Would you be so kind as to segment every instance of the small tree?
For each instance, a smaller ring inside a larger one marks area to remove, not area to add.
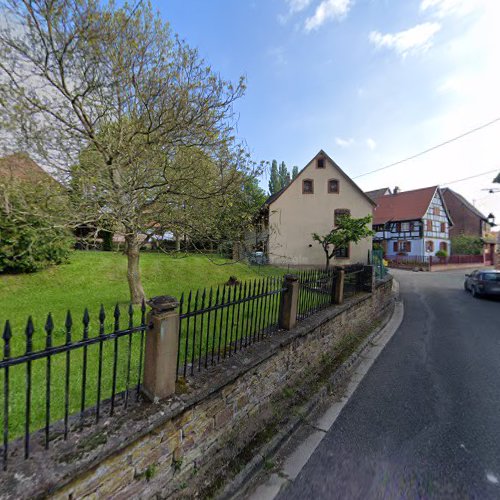
[[[353,218],[348,215],[344,215],[339,217],[336,225],[328,234],[324,235],[312,234],[313,240],[318,242],[322,247],[325,253],[326,261],[325,269],[329,270],[330,260],[333,259],[337,250],[346,247],[351,243],[357,243],[362,239],[368,237],[373,236],[374,232],[368,227],[372,219],[371,215],[360,218]]]
[[[137,2],[135,8],[125,2],[122,6],[96,0],[1,0],[0,7],[3,16],[0,25],[0,125],[10,128],[9,146],[24,150],[49,167],[63,185],[76,187],[85,195],[79,199],[73,195],[74,214],[67,224],[85,223],[95,228],[119,230],[125,235],[130,295],[134,303],[140,302],[144,295],[140,274],[139,254],[143,239],[160,218],[167,218],[188,200],[219,200],[238,179],[239,162],[234,160],[234,101],[243,95],[246,86],[242,78],[235,84],[224,80],[203,61],[197,51],[178,38],[153,10],[149,2]],[[206,160],[200,165],[191,160],[196,155],[212,159],[213,169]],[[182,165],[177,160],[180,155],[188,156],[188,162]],[[183,226],[190,227],[190,221],[181,220]]]
[[[298,176],[299,172],[298,166],[294,166],[292,169],[292,180],[293,180]]]
[[[272,160],[270,175],[269,186],[269,194],[272,195],[279,191],[281,188],[280,178],[279,176],[278,165],[276,160]]]
[[[451,239],[451,247],[453,255],[478,255],[482,254],[483,250],[483,242],[478,236],[461,234],[456,236]]]
[[[59,264],[66,261],[73,243],[73,237],[64,224],[64,213],[67,209],[67,198],[61,186],[54,182],[46,181],[32,184],[25,181],[11,180],[6,182],[0,182],[0,273],[4,272],[13,273],[34,272],[55,264]]]

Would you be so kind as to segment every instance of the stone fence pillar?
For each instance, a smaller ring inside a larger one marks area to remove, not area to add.
[[[344,295],[345,270],[341,268],[338,272],[336,280],[334,292],[333,303],[338,305],[343,303]]]
[[[282,294],[279,315],[279,327],[283,329],[290,330],[296,325],[297,320],[299,289],[299,282],[297,277],[293,275],[285,275],[284,280],[284,286],[285,290]]]
[[[375,269],[373,265],[365,265],[363,268],[363,274],[362,272],[363,280],[363,285],[364,291],[371,292],[373,292],[375,288]]]
[[[142,391],[150,400],[155,401],[163,399],[175,393],[178,347],[179,323],[179,314],[176,310],[179,304],[175,297],[165,296],[154,297],[146,303],[152,308],[148,315],[144,363],[144,373]]]

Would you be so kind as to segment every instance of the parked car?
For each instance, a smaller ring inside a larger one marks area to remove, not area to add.
[[[473,297],[479,297],[485,295],[496,295],[500,296],[500,270],[491,270],[476,270],[469,274],[465,274],[464,288],[466,291],[470,291]]]

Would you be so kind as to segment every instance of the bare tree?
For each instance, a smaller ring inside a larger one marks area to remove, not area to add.
[[[112,224],[124,232],[128,259],[128,281],[132,301],[139,302],[144,295],[140,277],[139,256],[142,235],[148,235],[161,219],[174,219],[175,208],[190,201],[222,199],[235,189],[241,177],[243,155],[231,136],[234,127],[233,104],[245,91],[242,79],[235,85],[220,78],[199,56],[197,52],[170,32],[169,26],[153,13],[149,3],[116,8],[113,3],[104,4],[97,0],[0,0],[0,125],[16,138],[16,148],[21,148],[49,166],[57,177],[72,190],[76,217],[73,223]]]

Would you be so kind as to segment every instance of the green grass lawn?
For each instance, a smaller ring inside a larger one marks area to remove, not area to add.
[[[126,313],[129,297],[126,275],[126,258],[122,254],[105,252],[73,252],[70,262],[33,274],[0,276],[0,322],[2,328],[8,318],[12,325],[11,356],[22,355],[27,347],[24,332],[28,316],[32,316],[35,327],[33,342],[34,350],[43,349],[45,342],[44,324],[48,313],[52,313],[55,325],[53,345],[65,343],[64,321],[67,310],[71,311],[73,320],[72,341],[82,339],[82,320],[84,308],[88,308],[91,320],[89,332],[90,337],[97,335],[99,306],[103,304],[107,312],[106,333],[111,332],[113,327],[113,308],[118,302],[122,312],[120,327],[126,328],[128,321]],[[201,288],[222,285],[233,275],[241,281],[283,275],[285,270],[266,266],[251,266],[226,260],[219,257],[198,255],[179,256],[151,253],[141,255],[142,280],[147,297],[158,295],[172,295],[178,298],[184,293]],[[69,414],[78,412],[82,404],[82,394],[85,387],[84,407],[93,406],[97,399],[98,385],[99,343],[87,348],[87,379],[82,381],[83,348],[71,352],[69,376],[70,381]],[[11,438],[20,435],[24,430],[26,398],[26,365],[11,367],[9,375],[9,429]],[[137,368],[140,349],[140,334],[133,335],[130,345],[128,336],[118,340],[116,392],[124,390],[128,381],[130,386],[137,384],[139,373]],[[32,377],[33,381],[30,430],[42,428],[45,420],[46,381],[47,365],[46,358],[32,362]],[[66,354],[52,356],[50,394],[51,408],[50,421],[59,420],[64,414],[66,366]],[[114,341],[103,342],[103,371],[101,387],[101,400],[111,395],[114,350]],[[0,370],[0,391],[4,392],[5,372]],[[0,404],[0,424],[3,419],[3,400]],[[140,318],[137,310],[133,322],[138,325]]]

